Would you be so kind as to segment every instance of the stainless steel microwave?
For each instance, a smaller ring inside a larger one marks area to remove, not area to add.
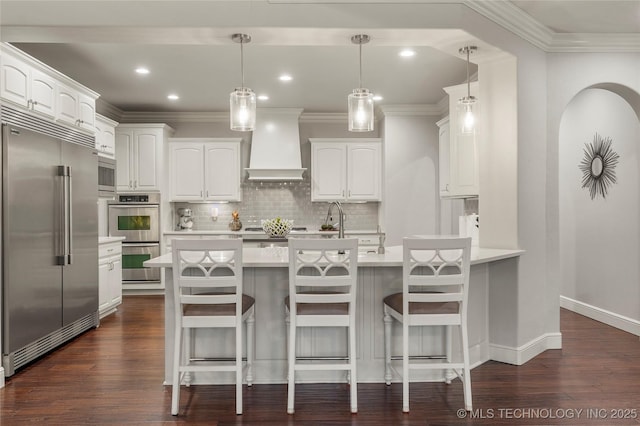
[[[116,160],[100,156],[98,158],[98,193],[100,197],[106,197],[113,198],[116,194]]]

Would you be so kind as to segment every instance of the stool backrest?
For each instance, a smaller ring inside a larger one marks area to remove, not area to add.
[[[242,239],[221,239],[187,240],[173,239],[172,244],[174,293],[176,298],[176,308],[186,304],[206,304],[210,305],[236,303],[236,316],[241,317],[242,305],[242,282],[243,278]],[[199,294],[205,292],[210,294],[205,295]]]
[[[439,303],[456,302],[460,304],[458,313],[466,317],[470,264],[471,238],[443,237],[435,237],[431,238],[403,238],[403,311],[406,316],[409,312],[409,303],[414,302]]]
[[[298,303],[342,303],[347,302],[354,306],[357,281],[358,240],[354,238],[345,239],[323,238],[318,239],[292,238],[288,241],[289,259],[289,269],[290,297],[292,309]]]

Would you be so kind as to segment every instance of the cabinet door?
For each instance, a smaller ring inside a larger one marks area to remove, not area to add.
[[[29,95],[29,75],[30,67],[25,63],[8,55],[3,54],[1,58],[0,73],[0,96],[4,99],[15,103],[23,107],[28,107]]]
[[[111,269],[111,264],[107,259],[105,260],[101,259],[98,266],[99,278],[99,290],[98,294],[99,310],[100,313],[104,312],[104,310],[108,308],[111,303],[110,279]]]
[[[102,129],[100,133],[101,145],[101,151],[109,156],[113,157],[115,154],[115,132],[113,127],[107,126],[106,128]]]
[[[478,176],[476,146],[474,134],[463,134],[458,133],[452,138],[450,167],[450,175],[452,191],[452,195],[478,195]]]
[[[170,170],[171,192],[171,200],[177,201],[178,200],[200,200],[204,197],[203,183],[204,169],[203,146],[201,143],[176,143],[170,145]]]
[[[79,93],[77,97],[78,98],[77,109],[77,116],[80,121],[79,123],[80,127],[84,128],[93,132],[95,128],[95,100],[89,96]]]
[[[155,129],[141,129],[133,132],[135,137],[133,158],[134,160],[134,176],[133,190],[139,191],[159,190],[158,161],[158,152],[162,146],[162,131]]]
[[[122,262],[121,257],[115,257],[111,259],[111,267],[109,279],[110,297],[110,304],[114,307],[122,303]]]
[[[72,89],[59,83],[57,86],[57,110],[56,119],[58,120],[74,126],[78,125],[79,116],[78,115],[78,101],[79,93]]]
[[[347,198],[353,200],[359,200],[378,201],[381,197],[381,149],[380,144],[368,143],[370,144],[347,144],[347,184]]]
[[[30,88],[30,98],[32,102],[31,105],[32,110],[50,118],[55,118],[56,81],[44,73],[35,69],[31,69]]]
[[[449,122],[442,124],[439,130],[439,186],[440,196],[445,197],[450,195],[449,191],[450,183],[450,131]]]
[[[312,144],[312,168],[311,173],[312,201],[317,201],[344,200],[346,196],[346,146],[342,143],[323,143],[319,144]]]
[[[240,179],[241,173],[240,153],[239,144],[235,143],[209,143],[204,145],[205,161],[205,169],[204,173],[205,179],[205,197],[207,200],[230,201],[241,201]]]
[[[117,173],[116,175],[117,191],[129,191],[133,189],[133,161],[132,157],[133,149],[133,131],[129,129],[125,130],[117,130],[115,136],[115,155],[117,163]]]

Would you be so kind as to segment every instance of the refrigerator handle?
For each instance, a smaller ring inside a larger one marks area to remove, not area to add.
[[[69,173],[70,169],[68,166],[58,166],[58,176],[62,177],[61,200],[62,210],[60,228],[60,232],[61,236],[60,241],[59,254],[57,258],[59,265],[66,265],[70,263],[70,196],[71,198]]]
[[[72,244],[73,238],[73,189],[72,172],[72,168],[68,165],[67,180],[68,195],[67,204],[67,233],[66,233],[68,241],[67,244],[68,250],[66,254],[67,256],[67,264],[73,264],[73,248]]]

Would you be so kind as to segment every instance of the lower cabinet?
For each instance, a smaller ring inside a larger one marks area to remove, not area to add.
[[[122,254],[121,241],[105,243],[99,245],[99,314],[101,318],[115,312],[117,308],[122,302]]]

